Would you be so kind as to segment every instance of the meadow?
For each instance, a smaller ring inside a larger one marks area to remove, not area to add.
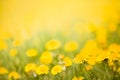
[[[120,0],[0,0],[0,80],[120,80]]]

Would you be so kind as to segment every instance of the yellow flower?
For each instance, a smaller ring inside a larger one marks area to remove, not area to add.
[[[25,67],[25,72],[35,71],[37,67],[38,66],[34,63],[28,63]]]
[[[105,44],[107,40],[107,33],[105,28],[101,27],[99,27],[96,32],[96,40],[100,43]]]
[[[0,67],[0,74],[7,74],[8,72],[8,70],[6,68],[2,67]]]
[[[83,80],[85,78],[81,76],[77,79],[79,80]]]
[[[61,72],[62,72],[62,66],[60,65],[56,65],[52,68],[51,72],[54,76],[55,75]]]
[[[98,61],[96,62],[100,62],[108,58],[110,53],[108,50],[101,50],[101,54],[99,54],[96,60]]]
[[[20,40],[14,40],[13,45],[14,46],[16,47],[22,45],[22,41]]]
[[[30,49],[26,52],[26,53],[28,57],[33,57],[37,56],[38,53],[37,50],[36,50],[32,48]]]
[[[90,23],[89,25],[88,23],[88,28],[90,32],[95,32],[97,28],[98,27],[94,24]]]
[[[45,74],[47,74],[49,70],[48,66],[44,65],[39,65],[41,66],[37,67],[36,72],[38,75]]]
[[[63,54],[59,54],[58,58],[61,59],[65,58],[64,57],[64,55]]]
[[[75,77],[71,80],[79,80],[77,79],[79,78]]]
[[[60,48],[61,44],[62,43],[58,40],[51,40],[47,42],[46,45],[46,49],[51,50],[55,50],[59,48]]]
[[[52,56],[51,52],[45,51],[45,53],[44,51],[40,57],[40,62],[43,64],[50,64],[52,61]]]
[[[81,80],[85,79],[81,76],[79,77],[75,77],[71,80]]]
[[[15,49],[11,49],[10,52],[10,56],[14,56],[12,57],[16,56],[17,52],[17,50]]]
[[[86,68],[85,69],[88,71],[92,69],[94,67],[92,65],[88,65],[84,67]]]
[[[120,56],[119,52],[120,54],[120,45],[116,44],[111,44],[108,49],[110,53],[108,59],[111,60],[119,60]]]
[[[63,60],[66,67],[71,66],[72,65],[72,61],[69,57],[65,57]]]
[[[87,59],[87,63],[90,65],[95,65],[96,63],[96,56],[94,57],[89,57],[91,58]]]
[[[111,23],[108,27],[110,32],[115,32],[117,29],[117,25],[115,23]]]
[[[78,53],[80,54],[77,54],[73,60],[74,63],[78,64],[83,63],[83,62],[85,59],[85,55],[82,53]]]
[[[17,72],[13,71],[8,74],[8,79],[10,80],[14,80],[12,79],[16,80],[20,79],[20,76]]]
[[[77,50],[78,46],[77,42],[73,41],[69,41],[71,42],[66,43],[64,47],[64,50],[70,52]]]

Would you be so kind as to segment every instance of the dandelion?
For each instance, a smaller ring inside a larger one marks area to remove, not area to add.
[[[79,80],[83,80],[85,78],[81,76],[77,79]]]
[[[51,72],[54,76],[55,75],[61,72],[63,71],[61,70],[63,70],[61,65],[56,65],[52,68]]]
[[[108,50],[110,53],[108,57],[108,58],[111,62],[113,60],[114,61],[115,60],[119,60],[120,56],[119,52],[120,54],[120,45],[114,43],[110,45],[108,49]]]
[[[75,77],[71,80],[79,80],[77,79],[79,78]]]
[[[111,23],[108,27],[110,32],[115,32],[117,29],[117,25],[115,23]]]
[[[26,53],[28,57],[33,57],[37,56],[38,53],[37,50],[36,50],[32,48],[30,49],[26,52]]]
[[[96,40],[100,43],[105,44],[107,40],[107,33],[105,28],[101,27],[97,29],[96,34]]]
[[[81,76],[79,77],[75,77],[71,80],[83,80],[85,78]]]
[[[22,45],[22,41],[20,40],[14,40],[13,45],[14,46],[16,47]]]
[[[15,55],[16,57],[17,51],[16,49],[11,49],[9,53],[11,54],[9,55],[14,57]]]
[[[27,73],[32,71],[36,71],[37,65],[34,63],[30,63],[26,64],[25,68],[25,72],[27,72]]]
[[[40,57],[40,62],[43,64],[50,64],[52,61],[52,56],[51,52],[47,51],[45,51],[45,53],[44,51]]]
[[[90,32],[95,32],[97,28],[94,24],[90,23],[89,25],[88,23],[88,28]]]
[[[47,74],[49,70],[48,66],[44,65],[41,65],[37,67],[36,72],[38,75],[45,74]]]
[[[90,70],[94,67],[91,65],[86,65],[85,68],[88,72]]]
[[[67,42],[64,47],[64,50],[70,52],[77,50],[78,46],[78,43],[75,41],[69,41],[71,42]]]
[[[12,79],[16,80],[20,79],[20,77],[19,73],[18,73],[14,71],[13,71],[9,73],[8,76],[8,80],[14,80]]]
[[[84,55],[81,53],[78,54],[74,57],[73,62],[77,64],[83,63],[85,59],[85,55]]]
[[[69,57],[65,57],[63,60],[66,67],[71,66],[72,65],[72,61]]]
[[[63,54],[59,54],[58,57],[59,59],[63,59],[64,57],[64,55]]]
[[[7,74],[8,72],[8,70],[6,68],[2,67],[0,67],[0,74]]]
[[[60,48],[61,44],[62,43],[58,40],[51,40],[47,42],[46,45],[46,49],[49,50],[55,50],[59,48]]]

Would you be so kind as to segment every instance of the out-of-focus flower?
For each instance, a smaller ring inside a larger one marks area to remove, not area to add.
[[[69,41],[71,42],[67,42],[64,46],[64,50],[70,52],[74,51],[78,49],[78,43],[75,41]]]
[[[37,67],[36,72],[38,75],[45,74],[47,74],[49,70],[48,66],[44,65],[41,65]]]
[[[110,60],[109,59],[108,65],[110,66],[114,66],[114,62]]]
[[[89,57],[91,58],[87,59],[87,63],[90,65],[95,65],[96,63],[96,56],[92,56],[94,57]]]
[[[18,72],[13,71],[9,73],[8,76],[8,80],[14,80],[12,79],[16,80],[20,79],[20,76]]]
[[[64,57],[64,55],[63,54],[59,54],[58,58],[61,59],[65,58]]]
[[[73,77],[73,79],[71,80],[78,80],[78,78],[77,77]]]
[[[90,32],[95,32],[97,29],[97,27],[93,24],[92,23],[88,25],[88,28]]]
[[[16,46],[21,46],[22,45],[22,41],[20,40],[14,40],[13,42],[13,46],[18,47]]]
[[[71,80],[83,80],[85,78],[81,76],[79,77],[75,77]]]
[[[107,39],[107,32],[105,28],[101,27],[99,27],[96,31],[96,39],[99,43],[104,44],[106,43]]]
[[[120,54],[120,45],[116,44],[111,44],[108,49],[110,53],[108,59],[111,60],[119,60],[120,56],[119,52]]]
[[[117,29],[117,25],[115,23],[111,23],[108,27],[110,32],[115,32]]]
[[[78,54],[74,57],[73,62],[77,64],[83,63],[85,59],[85,54],[81,53]]]
[[[37,50],[36,50],[32,48],[30,49],[26,52],[26,53],[28,57],[33,57],[37,56],[38,53]]]
[[[54,76],[55,75],[61,72],[62,72],[63,69],[61,65],[56,65],[52,68],[51,72]]]
[[[55,50],[59,48],[60,48],[61,44],[62,43],[58,40],[53,39],[53,40],[48,41],[46,44],[46,49],[49,50]]]
[[[94,67],[91,65],[86,65],[85,68],[88,72],[90,70]]]
[[[40,62],[43,64],[50,64],[52,61],[52,56],[51,52],[47,51],[45,51],[45,53],[44,51],[40,57]]]
[[[30,63],[26,64],[25,68],[25,72],[27,72],[27,73],[32,71],[36,71],[37,65],[34,63]]]
[[[107,50],[101,50],[101,53],[98,55],[96,60],[98,61],[96,62],[100,62],[106,59],[108,59],[110,52]]]
[[[17,50],[15,49],[11,49],[9,53],[10,53],[10,56],[14,56],[13,57],[17,55]]]
[[[72,61],[69,57],[65,57],[63,60],[66,67],[71,66],[72,65]]]
[[[7,74],[8,72],[8,70],[6,68],[2,67],[0,67],[0,74]]]

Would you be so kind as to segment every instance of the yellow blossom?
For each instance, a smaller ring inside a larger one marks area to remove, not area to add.
[[[51,72],[54,76],[55,75],[61,72],[63,71],[61,70],[63,70],[61,65],[56,65],[52,68]]]
[[[25,68],[25,72],[35,71],[37,67],[38,66],[34,63],[30,63],[26,64]]]
[[[65,57],[63,60],[66,67],[71,66],[72,65],[72,61],[69,57]]]
[[[83,80],[85,78],[81,76],[77,79],[79,80]]]
[[[79,80],[77,79],[79,78],[75,77],[71,80]]]
[[[117,25],[115,23],[111,23],[108,27],[110,32],[115,32],[117,29]]]
[[[43,64],[50,64],[52,61],[52,56],[51,52],[47,51],[45,51],[45,53],[44,51],[40,57],[40,62]]]
[[[71,80],[81,80],[85,79],[81,76],[79,77],[75,77]]]
[[[59,54],[58,58],[59,56],[59,59],[63,59],[64,57],[64,55],[63,54]]]
[[[47,74],[49,70],[48,66],[44,65],[41,65],[37,67],[36,72],[38,75],[45,74]]]
[[[64,50],[70,52],[74,51],[78,49],[78,43],[75,41],[69,41],[71,42],[67,42],[64,46]]]
[[[92,65],[88,65],[84,67],[86,68],[85,69],[88,71],[92,69],[94,67]]]
[[[20,79],[20,77],[19,73],[18,73],[14,71],[10,72],[8,75],[8,79],[10,80],[14,80],[12,79],[16,80]]]
[[[26,52],[26,53],[28,57],[33,57],[37,56],[38,53],[37,50],[36,50],[32,48],[30,49]]]
[[[107,33],[105,28],[103,27],[99,27],[96,32],[96,40],[100,43],[105,44],[107,40]]]
[[[0,74],[7,74],[8,72],[8,70],[6,68],[2,67],[0,67]]]
[[[88,26],[89,31],[91,32],[95,32],[97,28],[94,24],[90,23]]]
[[[13,46],[18,47],[16,46],[21,46],[22,45],[22,41],[17,39],[13,41]]]
[[[12,57],[16,56],[17,52],[17,50],[15,49],[11,49],[10,52],[10,56],[14,56]]]
[[[87,63],[90,65],[95,65],[96,63],[96,57],[89,57],[91,58],[87,59]]]
[[[55,50],[59,48],[60,48],[61,44],[62,43],[58,40],[53,39],[53,40],[48,41],[46,44],[46,49],[51,50]]]

